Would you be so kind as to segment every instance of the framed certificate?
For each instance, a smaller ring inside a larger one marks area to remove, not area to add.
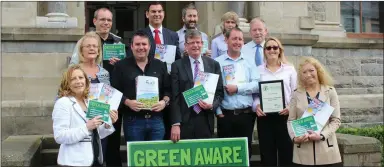
[[[285,102],[284,87],[283,80],[274,80],[270,81],[261,81],[259,82],[259,86],[260,94],[259,92],[260,102],[260,106],[263,112],[266,113],[274,113],[279,112],[285,108]]]

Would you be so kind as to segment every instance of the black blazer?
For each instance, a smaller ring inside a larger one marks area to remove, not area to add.
[[[171,85],[172,89],[171,120],[171,124],[177,123],[188,124],[189,117],[191,112],[194,112],[192,107],[188,108],[183,96],[181,93],[193,87],[194,85],[192,69],[190,63],[189,56],[184,56],[183,58],[174,62],[171,67]],[[213,135],[214,125],[214,117],[216,110],[219,106],[224,97],[223,82],[222,80],[220,66],[218,62],[206,56],[202,56],[203,63],[204,67],[204,72],[214,73],[219,75],[219,78],[217,86],[213,103],[213,110],[206,110],[201,112],[208,112],[208,121],[210,129]]]
[[[168,45],[175,45],[176,47],[176,52],[175,61],[181,58],[181,56],[179,48],[179,40],[178,35],[177,33],[173,31],[163,27],[162,29],[163,37],[163,44]],[[151,46],[150,45],[150,49],[149,56],[151,56],[151,59],[155,54],[155,50],[156,46],[153,34],[151,31],[152,30],[148,27],[145,28],[138,31],[142,31],[146,32],[149,37]],[[127,53],[128,56],[132,56],[133,54],[131,49],[129,45],[129,50],[127,51],[128,55]]]

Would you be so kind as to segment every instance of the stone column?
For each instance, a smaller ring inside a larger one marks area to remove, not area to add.
[[[66,13],[66,6],[65,2],[47,2],[47,5],[48,9],[47,7],[48,13],[47,12],[46,17],[53,18],[65,18],[70,16],[67,14]]]
[[[45,3],[47,3],[47,14],[43,17],[37,17],[36,20],[36,27],[41,28],[76,28],[77,26],[77,18],[71,17],[67,14],[67,7],[66,2],[62,1],[56,1],[52,2],[50,1]]]
[[[246,2],[242,1],[230,1],[232,2],[228,2],[228,7],[229,11],[233,11],[238,14],[240,23],[239,24],[239,28],[243,30],[241,31],[248,32],[249,32],[249,24],[247,23],[247,19],[245,17],[245,8]]]

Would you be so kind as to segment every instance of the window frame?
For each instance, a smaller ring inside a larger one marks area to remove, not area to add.
[[[360,1],[359,6],[359,19],[360,23],[359,24],[359,28],[360,32],[346,32],[347,37],[350,38],[384,38],[384,33],[378,32],[380,33],[374,32],[363,32],[363,8],[362,10],[363,5],[363,1]],[[384,22],[382,23],[383,25],[384,23]],[[380,19],[378,20],[380,21]],[[380,24],[380,22],[378,23]]]

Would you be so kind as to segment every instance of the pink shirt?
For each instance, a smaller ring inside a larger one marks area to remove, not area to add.
[[[281,66],[276,72],[272,72],[266,67],[266,63],[264,63],[264,64],[257,67],[260,73],[260,81],[281,80],[283,80],[284,86],[285,103],[287,108],[290,101],[292,93],[296,89],[297,85],[297,73],[293,65],[285,64],[281,64]],[[260,100],[258,96],[254,99],[253,106],[253,111],[256,111],[256,105],[260,103]]]

